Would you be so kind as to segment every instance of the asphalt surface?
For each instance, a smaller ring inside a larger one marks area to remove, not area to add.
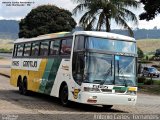
[[[147,115],[149,114],[160,115],[160,96],[144,94],[138,94],[138,100],[136,105],[134,106],[115,106],[110,110],[103,109],[101,106],[92,106],[74,103],[69,107],[64,107],[60,105],[59,99],[52,97],[36,93],[32,93],[28,96],[19,95],[18,88],[14,87],[9,84],[9,79],[5,77],[0,76],[0,119],[7,120],[60,120],[87,120],[95,120],[99,119],[103,117],[103,118],[108,120],[109,118],[112,119],[116,115],[129,115],[128,117],[132,116],[136,114],[142,114]],[[156,117],[156,118],[160,119],[160,116]]]

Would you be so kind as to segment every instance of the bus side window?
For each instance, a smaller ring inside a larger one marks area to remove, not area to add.
[[[49,55],[58,55],[59,54],[60,44],[60,40],[54,40],[56,41],[51,41],[50,46],[50,51]]]
[[[48,56],[48,51],[49,45],[49,41],[43,41],[42,43],[41,41],[40,50],[40,55],[43,56]]]
[[[61,49],[60,53],[61,51],[61,55],[66,55],[71,54],[72,43],[72,39],[70,38],[68,39],[62,40]]]
[[[16,57],[17,55],[17,45],[14,45],[13,57]]]
[[[82,53],[74,52],[73,54],[72,69],[73,77],[76,82],[77,82],[80,86],[83,80],[84,70],[85,63],[84,60],[84,54]]]
[[[17,52],[17,56],[22,56],[23,54],[23,50],[24,44],[19,44],[17,50],[18,48]]]
[[[84,41],[84,36],[76,36],[75,41],[74,47],[74,51],[79,50],[83,50],[84,48],[84,44],[85,46]]]
[[[31,43],[26,43],[24,49],[24,56],[30,56],[31,48]]]
[[[39,42],[36,42],[32,43],[32,51],[31,55],[34,56],[38,56],[39,54]]]

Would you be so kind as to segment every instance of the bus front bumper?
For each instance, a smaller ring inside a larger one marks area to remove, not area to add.
[[[133,95],[121,94],[115,94],[99,93],[83,92],[82,92],[80,96],[79,102],[82,103],[86,104],[101,105],[135,105],[137,100],[137,95]]]

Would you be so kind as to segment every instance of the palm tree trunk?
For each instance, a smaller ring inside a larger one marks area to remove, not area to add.
[[[107,16],[106,14],[106,32],[110,32],[111,31],[110,26],[110,20]]]

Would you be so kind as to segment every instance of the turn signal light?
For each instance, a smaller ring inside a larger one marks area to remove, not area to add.
[[[88,99],[87,102],[90,103],[96,103],[98,101],[93,99]]]

